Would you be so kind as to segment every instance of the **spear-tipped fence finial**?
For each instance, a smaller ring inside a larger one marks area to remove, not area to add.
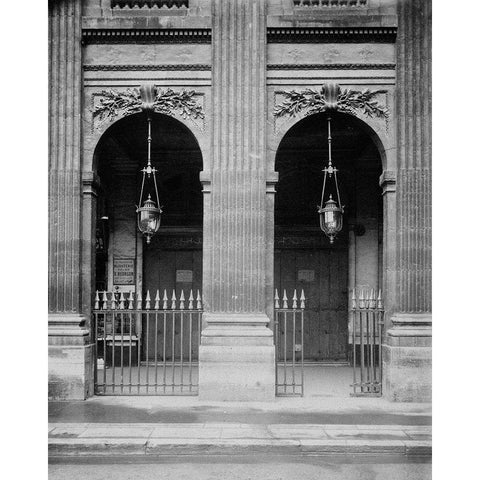
[[[193,292],[191,288],[190,292],[188,304],[188,309],[191,310],[193,309],[193,300],[194,302]]]
[[[278,291],[279,290],[275,289],[274,300],[274,307],[275,309],[279,309],[280,308],[279,299]]]
[[[137,310],[141,310],[142,308],[142,296],[141,292],[137,292]]]
[[[183,289],[181,290],[180,299],[179,298],[180,302],[179,308],[180,310],[184,310],[185,308],[185,299]]]
[[[99,293],[97,289],[96,291],[94,305],[94,310],[99,310],[100,306],[99,305]]]
[[[124,300],[125,302],[124,293],[120,292],[119,295],[119,308],[120,310],[124,310],[125,306]]]
[[[167,310],[168,308],[168,297],[166,289],[164,289],[163,301],[163,305],[162,306],[163,310]]]
[[[174,310],[176,309],[176,299],[175,290],[172,291],[171,304],[171,309]]]
[[[371,289],[370,295],[369,297],[369,301],[368,308],[370,309],[374,309],[375,307],[375,293],[374,289]]]
[[[294,293],[292,299],[292,307],[293,309],[297,309],[297,294],[296,289],[294,289]]]
[[[363,289],[364,288],[360,289],[359,302],[359,308],[361,309],[365,308],[364,293]]]
[[[284,291],[282,301],[282,308],[287,309],[288,307],[288,300],[285,288]]]
[[[151,300],[149,290],[147,290],[145,302],[145,309],[148,310],[151,308]]]
[[[102,296],[103,303],[101,308],[105,310],[108,309],[107,297],[107,293],[104,289]]]
[[[134,308],[134,295],[132,290],[131,289],[129,296],[128,308],[129,310],[133,310]]]
[[[302,288],[300,298],[300,309],[305,309],[305,298],[304,291]]]
[[[383,306],[383,302],[382,291],[383,290],[379,289],[377,300],[377,308],[381,309],[385,308]]]
[[[197,300],[196,298],[197,305],[197,310],[202,310],[202,300],[199,289],[198,291],[197,289]]]
[[[154,307],[155,310],[159,310],[160,307],[159,302],[160,304],[160,299],[159,290],[157,289],[156,291]]]

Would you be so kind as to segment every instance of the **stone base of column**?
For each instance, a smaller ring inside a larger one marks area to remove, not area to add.
[[[384,393],[386,398],[391,401],[404,402],[431,402],[432,398],[432,319],[431,314],[395,314],[392,318],[392,326],[386,333],[385,344],[383,348]]]
[[[89,332],[85,325],[85,317],[78,314],[65,314],[50,314],[48,320],[49,353],[48,380],[48,390],[49,400],[83,400],[93,394],[94,386],[93,346],[89,342]]]
[[[206,326],[202,332],[202,338],[199,353],[199,396],[201,400],[216,401],[273,401],[275,397],[275,352],[273,342],[273,332],[265,325],[270,321],[266,315],[258,314],[207,314],[203,315]]]

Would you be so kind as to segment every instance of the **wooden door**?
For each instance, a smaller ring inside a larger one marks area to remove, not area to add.
[[[158,288],[162,301],[164,289],[167,290],[168,300],[168,308],[171,309],[171,302],[172,292],[175,291],[176,299],[176,308],[179,309],[180,292],[184,291],[185,301],[185,309],[187,309],[189,294],[192,289],[195,299],[198,290],[202,294],[202,252],[199,248],[186,250],[178,249],[170,250],[152,247],[144,249],[144,292],[149,291],[153,308],[155,295]],[[165,356],[169,361],[172,357],[172,351],[175,351],[175,359],[179,357],[181,351],[180,346],[180,328],[183,332],[183,351],[188,352],[190,337],[190,321],[187,314],[182,322],[177,313],[174,326],[170,315],[165,330]],[[142,359],[155,360],[155,341],[157,345],[157,361],[163,360],[163,318],[160,314],[157,323],[157,329],[155,333],[155,316],[150,316],[148,328],[148,346],[147,342],[147,327],[145,317],[143,320]],[[191,334],[192,344],[192,354],[194,360],[198,359],[198,325],[193,321]]]
[[[347,353],[348,316],[347,299],[348,258],[346,249],[277,249],[275,253],[275,287],[279,290],[279,294],[282,298],[285,288],[289,299],[296,288],[298,295],[303,288],[306,298],[306,307],[304,315],[304,358],[308,361],[337,361],[346,360]]]

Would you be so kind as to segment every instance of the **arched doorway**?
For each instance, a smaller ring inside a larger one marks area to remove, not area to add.
[[[133,295],[135,312],[132,318],[127,314],[113,313],[110,327],[107,313],[99,318],[114,332],[103,331],[98,354],[105,377],[102,385],[119,383],[118,376],[124,374],[123,367],[128,368],[128,375],[138,379],[137,383],[146,386],[149,382],[148,365],[160,362],[175,362],[178,355],[189,357],[190,365],[198,360],[199,323],[190,316],[185,324],[174,318],[174,309],[183,308],[179,303],[183,291],[186,306],[191,292],[199,293],[202,289],[203,195],[199,175],[202,168],[202,155],[197,141],[191,131],[179,121],[169,116],[153,113],[151,119],[151,161],[157,172],[158,194],[163,213],[159,230],[148,245],[138,230],[136,220],[136,207],[138,203],[142,178],[141,169],[147,164],[147,114],[140,113],[118,120],[103,134],[95,150],[94,159],[101,186],[97,208],[96,290],[110,292],[115,295]],[[168,316],[157,317],[143,311],[162,308],[164,293],[168,298]],[[168,375],[175,375],[176,365],[168,367]],[[198,373],[194,372],[194,379],[190,374],[189,385],[194,384]],[[111,352],[117,351],[117,361],[113,357]],[[103,393],[110,392],[103,386]]]
[[[351,327],[349,320],[349,304],[352,288],[382,288],[382,237],[383,213],[381,189],[378,182],[382,171],[381,156],[369,127],[352,115],[333,112],[311,115],[296,123],[283,137],[276,154],[275,168],[279,175],[275,199],[275,235],[274,268],[275,287],[290,296],[294,289],[304,290],[306,299],[303,352],[306,365],[349,365],[352,352]],[[329,115],[332,123],[332,157],[334,165],[339,169],[339,185],[342,202],[345,206],[344,227],[332,245],[320,229],[317,208],[321,200],[323,169],[328,162],[327,119]],[[342,391],[348,393],[351,373],[344,369]]]

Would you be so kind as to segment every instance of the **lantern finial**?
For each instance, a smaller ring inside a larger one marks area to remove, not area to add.
[[[329,116],[328,121],[328,154],[329,152],[328,165],[323,169],[324,175],[321,204],[318,207],[318,212],[320,216],[320,228],[327,235],[332,245],[336,236],[341,230],[343,226],[343,207],[341,204],[337,178],[337,168],[334,167],[332,163],[331,152],[331,119]],[[327,179],[332,177],[333,174],[338,203],[333,199],[333,195],[329,193],[329,199],[324,203],[325,188]]]
[[[159,204],[158,192],[156,178],[156,168],[151,166],[151,118],[149,114],[147,118],[148,124],[148,130],[147,143],[148,147],[147,166],[142,169],[142,183],[139,202],[139,206],[137,206],[137,221],[139,230],[146,238],[146,243],[150,244],[151,238],[158,230],[160,226],[160,220],[162,211]],[[152,175],[156,197],[156,203],[151,197],[150,192],[142,207],[142,200],[146,177],[149,179]]]

